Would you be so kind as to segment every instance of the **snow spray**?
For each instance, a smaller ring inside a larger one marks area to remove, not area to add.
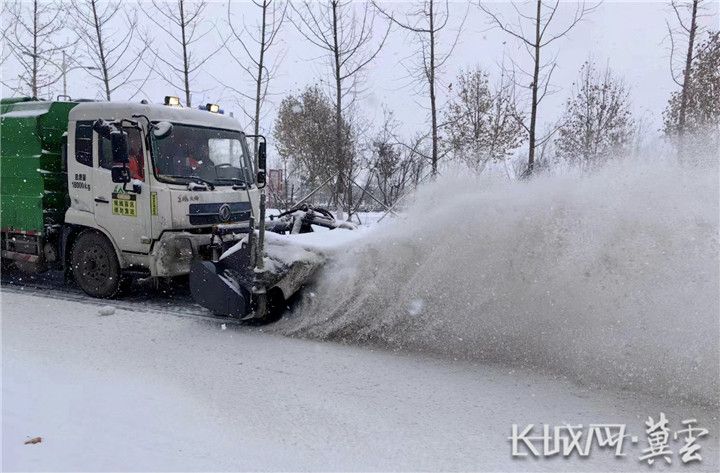
[[[719,333],[718,174],[717,155],[700,164],[680,165],[675,159],[656,157],[620,160],[590,173],[568,171],[562,175],[540,175],[525,183],[496,179],[442,178],[419,191],[414,202],[399,219],[382,224],[353,246],[337,252],[319,276],[312,291],[323,297],[305,298],[292,317],[278,323],[276,329],[288,335],[377,346],[538,369],[588,385],[644,392],[712,404],[719,403]]]

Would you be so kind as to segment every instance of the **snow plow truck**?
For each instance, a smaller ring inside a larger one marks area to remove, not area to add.
[[[3,99],[0,103],[0,219],[3,268],[13,265],[26,272],[61,270],[91,297],[112,298],[119,296],[135,278],[170,278],[187,274],[193,299],[217,315],[265,321],[277,317],[288,299],[302,286],[322,262],[321,256],[289,259],[273,255],[273,244],[265,244],[265,200],[266,144],[264,136],[245,136],[238,121],[221,113],[218,106],[210,103],[200,109],[183,108],[176,97],[166,97],[164,104],[81,101],[46,101],[29,98]],[[273,220],[266,230],[282,234],[310,232],[315,224],[332,229],[339,226],[328,212],[302,205]]]

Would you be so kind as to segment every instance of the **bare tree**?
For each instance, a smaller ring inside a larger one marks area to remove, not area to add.
[[[63,67],[61,63],[63,50],[67,52],[76,42],[61,36],[66,27],[66,13],[60,4],[35,0],[28,2],[17,2],[6,4],[3,9],[3,19],[7,21],[3,34],[6,43],[9,47],[11,56],[19,63],[21,71],[16,86],[4,81],[3,84],[17,93],[29,93],[33,97],[38,97],[41,90],[56,84],[62,77]]]
[[[385,110],[383,124],[381,128],[372,139],[371,148],[372,156],[370,164],[369,183],[375,177],[377,190],[384,205],[389,206],[393,204],[404,187],[409,173],[408,160],[403,159],[407,154],[403,154],[394,137],[398,122],[394,119],[394,115],[390,110]]]
[[[171,40],[166,49],[155,45],[149,48],[155,58],[166,67],[167,71],[157,70],[160,77],[171,86],[184,92],[185,98],[185,106],[192,107],[193,86],[201,69],[225,44],[225,40],[219,41],[219,45],[212,51],[202,56],[195,50],[198,43],[211,32],[211,28],[202,29],[201,25],[207,20],[202,16],[207,5],[205,1],[198,2],[192,2],[185,0],[177,0],[174,6],[170,3],[160,3],[156,0],[152,0],[153,9],[147,9],[147,15],[151,22],[163,31]],[[165,55],[165,51],[169,51],[169,55]]]
[[[380,135],[381,141],[386,143],[386,151],[388,145],[401,148],[399,156],[382,165],[385,169],[378,167],[376,174],[380,176],[379,182],[384,181],[383,173],[390,173],[387,189],[391,195],[389,201],[389,213],[396,207],[400,206],[410,196],[420,183],[434,176],[432,170],[428,171],[430,150],[427,149],[428,143],[428,133],[416,133],[408,142],[398,140],[394,131],[394,127],[384,127]],[[386,205],[381,209],[388,210]],[[387,138],[393,137],[394,142]],[[381,189],[379,194],[383,194]]]
[[[344,114],[352,105],[358,93],[358,84],[367,65],[378,55],[384,44],[390,29],[390,24],[385,30],[379,41],[374,40],[375,12],[368,4],[360,5],[348,1],[332,0],[327,3],[317,3],[303,2],[302,7],[291,5],[296,14],[291,20],[301,34],[311,43],[325,52],[331,66],[334,83],[335,125],[334,155],[335,167],[338,173],[335,194],[339,214],[344,200],[346,210],[350,210],[352,197],[347,195],[351,190],[351,186],[344,177],[352,169],[351,154],[342,147],[348,140],[343,137]]]
[[[2,41],[0,44],[0,67],[3,67],[12,54],[11,50],[7,46],[6,39],[13,26],[10,20],[10,11],[13,4],[7,2],[0,4],[0,23],[2,30],[0,34]]]
[[[523,12],[515,3],[511,3],[517,16],[514,26],[507,22],[498,14],[493,12],[480,1],[479,6],[482,11],[489,16],[491,23],[512,37],[520,41],[531,59],[532,65],[532,72],[520,71],[530,79],[529,85],[523,85],[530,90],[530,119],[529,124],[522,120],[522,125],[528,134],[529,142],[527,171],[528,175],[532,173],[534,167],[537,147],[541,146],[552,136],[553,131],[538,140],[537,133],[537,127],[540,104],[548,93],[552,75],[557,65],[557,56],[547,61],[543,61],[543,53],[548,46],[567,35],[588,13],[595,9],[597,5],[589,6],[584,2],[577,3],[569,21],[564,24],[559,24],[557,15],[560,5],[560,0],[550,1],[534,0],[532,12]]]
[[[458,41],[464,19],[458,31],[450,48],[444,52],[440,52],[439,37],[441,33],[447,26],[449,18],[449,1],[445,0],[444,4],[433,0],[423,0],[417,9],[405,15],[401,21],[395,13],[389,13],[374,1],[375,7],[394,24],[411,33],[419,40],[419,48],[420,62],[418,67],[414,68],[411,72],[420,83],[427,86],[427,90],[430,106],[431,129],[429,134],[431,138],[431,148],[430,159],[432,175],[436,175],[439,158],[439,132],[437,90],[440,71],[452,53]]]
[[[339,167],[348,164],[334,160],[335,148],[334,142],[335,138],[336,111],[333,103],[319,87],[313,86],[305,89],[298,95],[290,95],[284,98],[280,104],[273,132],[278,153],[285,162],[292,161],[292,165],[300,171],[302,180],[311,185],[317,185],[336,176],[339,171]],[[354,135],[351,125],[343,118],[341,137],[347,141],[342,145],[346,153],[354,148]]]
[[[487,74],[478,68],[459,75],[456,81],[455,93],[449,102],[445,116],[444,128],[447,135],[446,145],[455,158],[464,162],[471,168],[481,173],[489,163],[503,161],[524,142],[525,132],[519,122],[523,115],[518,110],[515,102],[514,85],[504,73],[494,91],[490,85]]]
[[[624,83],[613,75],[609,67],[600,73],[592,61],[587,61],[581,68],[578,81],[573,84],[573,95],[567,100],[563,118],[555,140],[556,152],[559,158],[576,163],[585,168],[592,166],[606,160],[614,154],[625,150],[632,145],[632,139],[635,126],[630,108],[629,93]]]
[[[706,134],[708,138],[717,140],[720,123],[720,32],[709,32],[707,38],[697,47],[686,81],[687,87],[673,93],[663,114],[665,133],[670,136],[677,136],[685,133]]]
[[[696,39],[701,30],[698,21],[703,15],[704,0],[693,0],[689,2],[681,2],[677,0],[671,0],[670,5],[677,24],[673,26],[667,20],[668,37],[670,41],[670,70],[673,81],[681,87],[680,102],[677,111],[677,124],[675,131],[679,137],[681,150],[685,130],[689,96],[692,85],[691,69],[695,58],[695,47]],[[675,52],[682,47],[683,40],[687,43],[682,60],[681,72],[678,74],[678,58]]]
[[[260,20],[253,33],[245,25],[241,28],[234,23],[231,7],[231,2],[228,2],[227,21],[234,42],[226,44],[226,49],[235,62],[248,76],[255,85],[255,94],[252,96],[231,85],[224,85],[243,98],[250,100],[255,104],[253,114],[243,110],[252,121],[255,136],[260,133],[260,124],[262,108],[268,94],[269,85],[279,65],[279,61],[272,66],[268,67],[268,53],[272,47],[286,17],[288,3],[275,0],[252,1],[259,10]],[[239,45],[240,56],[235,51],[235,42]]]
[[[133,86],[135,90],[131,97],[137,94],[149,77],[149,71],[145,79],[135,78],[147,49],[147,43],[139,42],[137,10],[133,9],[129,11],[118,1],[80,0],[71,0],[76,22],[75,28],[78,36],[85,47],[85,54],[95,67],[88,73],[102,84],[102,91],[106,100],[110,101],[113,93],[122,87]],[[117,17],[121,12],[124,16],[124,24],[120,27],[112,28],[112,23],[120,21]]]

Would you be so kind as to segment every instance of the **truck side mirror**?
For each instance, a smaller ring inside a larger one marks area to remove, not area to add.
[[[128,144],[127,133],[120,129],[114,131],[110,134],[112,153],[112,159],[114,163],[118,163],[125,164],[129,163],[129,148]]]
[[[119,166],[113,166],[111,169],[111,177],[113,183],[120,183],[125,184],[130,182],[131,178],[130,169],[124,165]]]
[[[266,141],[261,141],[258,145],[258,169],[262,171],[266,171],[266,163],[267,159],[266,150]]]
[[[258,170],[256,178],[256,181],[259,187],[264,187],[266,183],[266,163],[267,159],[266,150],[266,143],[263,139],[258,145]]]

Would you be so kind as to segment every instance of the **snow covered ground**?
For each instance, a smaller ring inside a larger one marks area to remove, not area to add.
[[[703,462],[687,471],[718,471],[717,437],[720,429],[717,410],[626,392],[591,390],[554,377],[500,366],[398,354],[365,348],[287,338],[260,329],[186,317],[119,310],[108,316],[99,315],[98,303],[66,301],[6,288],[2,293],[3,386],[2,465],[4,471],[137,470],[573,470],[652,470],[637,461],[641,445],[627,445],[627,456],[618,460],[607,450],[595,450],[589,459],[512,459],[508,438],[512,424],[547,423],[553,424],[626,423],[631,434],[642,436],[644,418],[662,411],[673,421],[693,417],[710,430],[712,437],[702,442]],[[41,435],[42,443],[25,445],[24,440]]]
[[[3,282],[0,305],[2,320],[2,470],[119,470],[466,471],[668,471],[663,460],[651,467],[637,460],[646,446],[645,421],[665,413],[672,433],[682,428],[682,420],[693,419],[710,434],[699,439],[703,461],[689,465],[679,463],[683,438],[669,440],[674,470],[720,471],[719,339],[720,325],[717,157],[710,163],[682,167],[669,160],[617,163],[587,175],[541,176],[521,184],[447,177],[421,191],[400,218],[354,232],[329,231],[297,236],[304,250],[321,252],[327,263],[291,314],[264,328],[221,323],[192,303],[185,287],[159,295],[144,287],[113,303],[115,313],[100,315],[104,302],[90,299],[72,288],[60,287],[61,279]],[[596,446],[588,457],[512,458],[510,440],[512,426],[626,424],[627,435],[622,459]],[[39,436],[43,442],[26,445],[25,440]]]

